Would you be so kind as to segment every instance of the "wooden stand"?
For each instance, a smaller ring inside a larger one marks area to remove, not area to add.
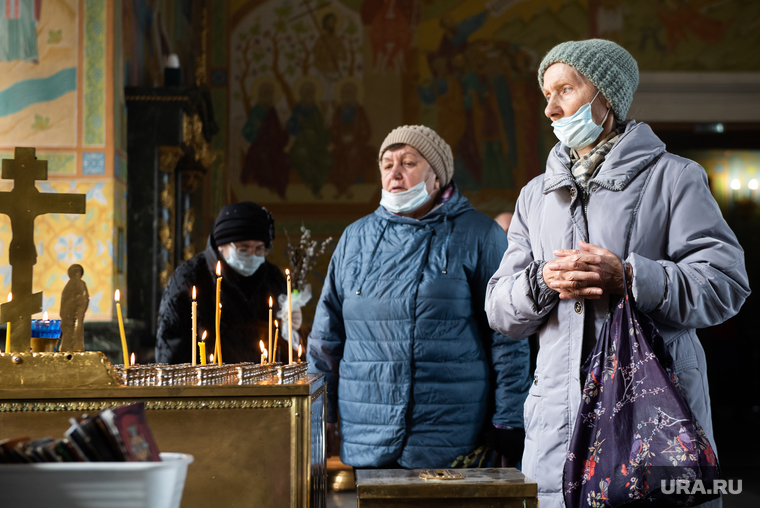
[[[463,474],[464,478],[460,480],[424,480],[420,478],[420,470],[357,470],[356,476],[358,508],[389,508],[393,507],[436,508],[538,508],[537,485],[515,468],[493,469],[454,469],[449,471]]]

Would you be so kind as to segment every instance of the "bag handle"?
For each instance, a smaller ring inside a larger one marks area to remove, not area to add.
[[[633,298],[632,291],[632,287],[629,286],[629,282],[627,279],[627,268],[628,264],[625,259],[621,259],[622,265],[622,275],[625,292],[624,296],[629,295],[631,299]]]

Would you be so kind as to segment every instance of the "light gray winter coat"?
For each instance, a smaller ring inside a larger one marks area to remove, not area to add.
[[[522,471],[538,483],[541,508],[557,508],[564,505],[561,487],[563,466],[579,408],[581,391],[580,370],[584,327],[598,338],[610,300],[559,300],[556,292],[547,287],[540,272],[544,262],[554,259],[554,249],[578,249],[580,239],[610,250],[633,266],[633,291],[636,307],[654,320],[674,360],[689,406],[714,445],[704,351],[694,329],[715,325],[735,315],[750,292],[742,250],[711,195],[705,171],[695,162],[670,154],[648,125],[630,121],[589,186],[590,195],[585,213],[576,183],[570,171],[569,149],[558,143],[548,157],[546,173],[532,180],[521,192],[509,232],[509,247],[489,284],[485,306],[491,328],[511,337],[526,337],[538,332],[540,347],[534,381],[524,408],[526,439]]]

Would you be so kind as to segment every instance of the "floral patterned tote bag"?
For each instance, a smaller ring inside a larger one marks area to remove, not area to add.
[[[713,449],[703,430],[691,413],[680,390],[678,378],[671,369],[672,360],[655,325],[647,315],[636,311],[627,293],[615,307],[606,321],[599,339],[583,368],[585,379],[580,407],[564,468],[563,483],[564,496],[567,507],[618,507],[634,502],[659,506],[692,506],[719,497],[712,491],[713,481],[719,479],[719,469]]]

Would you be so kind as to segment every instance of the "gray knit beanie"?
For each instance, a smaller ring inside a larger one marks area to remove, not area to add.
[[[635,91],[639,82],[639,73],[637,63],[630,53],[622,47],[614,42],[601,39],[590,39],[582,41],[570,41],[559,44],[550,50],[541,62],[538,72],[539,85],[543,88],[543,79],[546,69],[551,65],[558,62],[566,63],[576,69],[596,86],[610,103],[617,119],[621,121],[625,119]]]
[[[380,159],[388,146],[399,143],[403,143],[416,149],[428,162],[439,179],[441,188],[446,187],[452,179],[454,168],[453,154],[449,145],[433,130],[425,126],[417,125],[409,126],[405,125],[397,128],[390,132],[381,145],[379,155]]]

